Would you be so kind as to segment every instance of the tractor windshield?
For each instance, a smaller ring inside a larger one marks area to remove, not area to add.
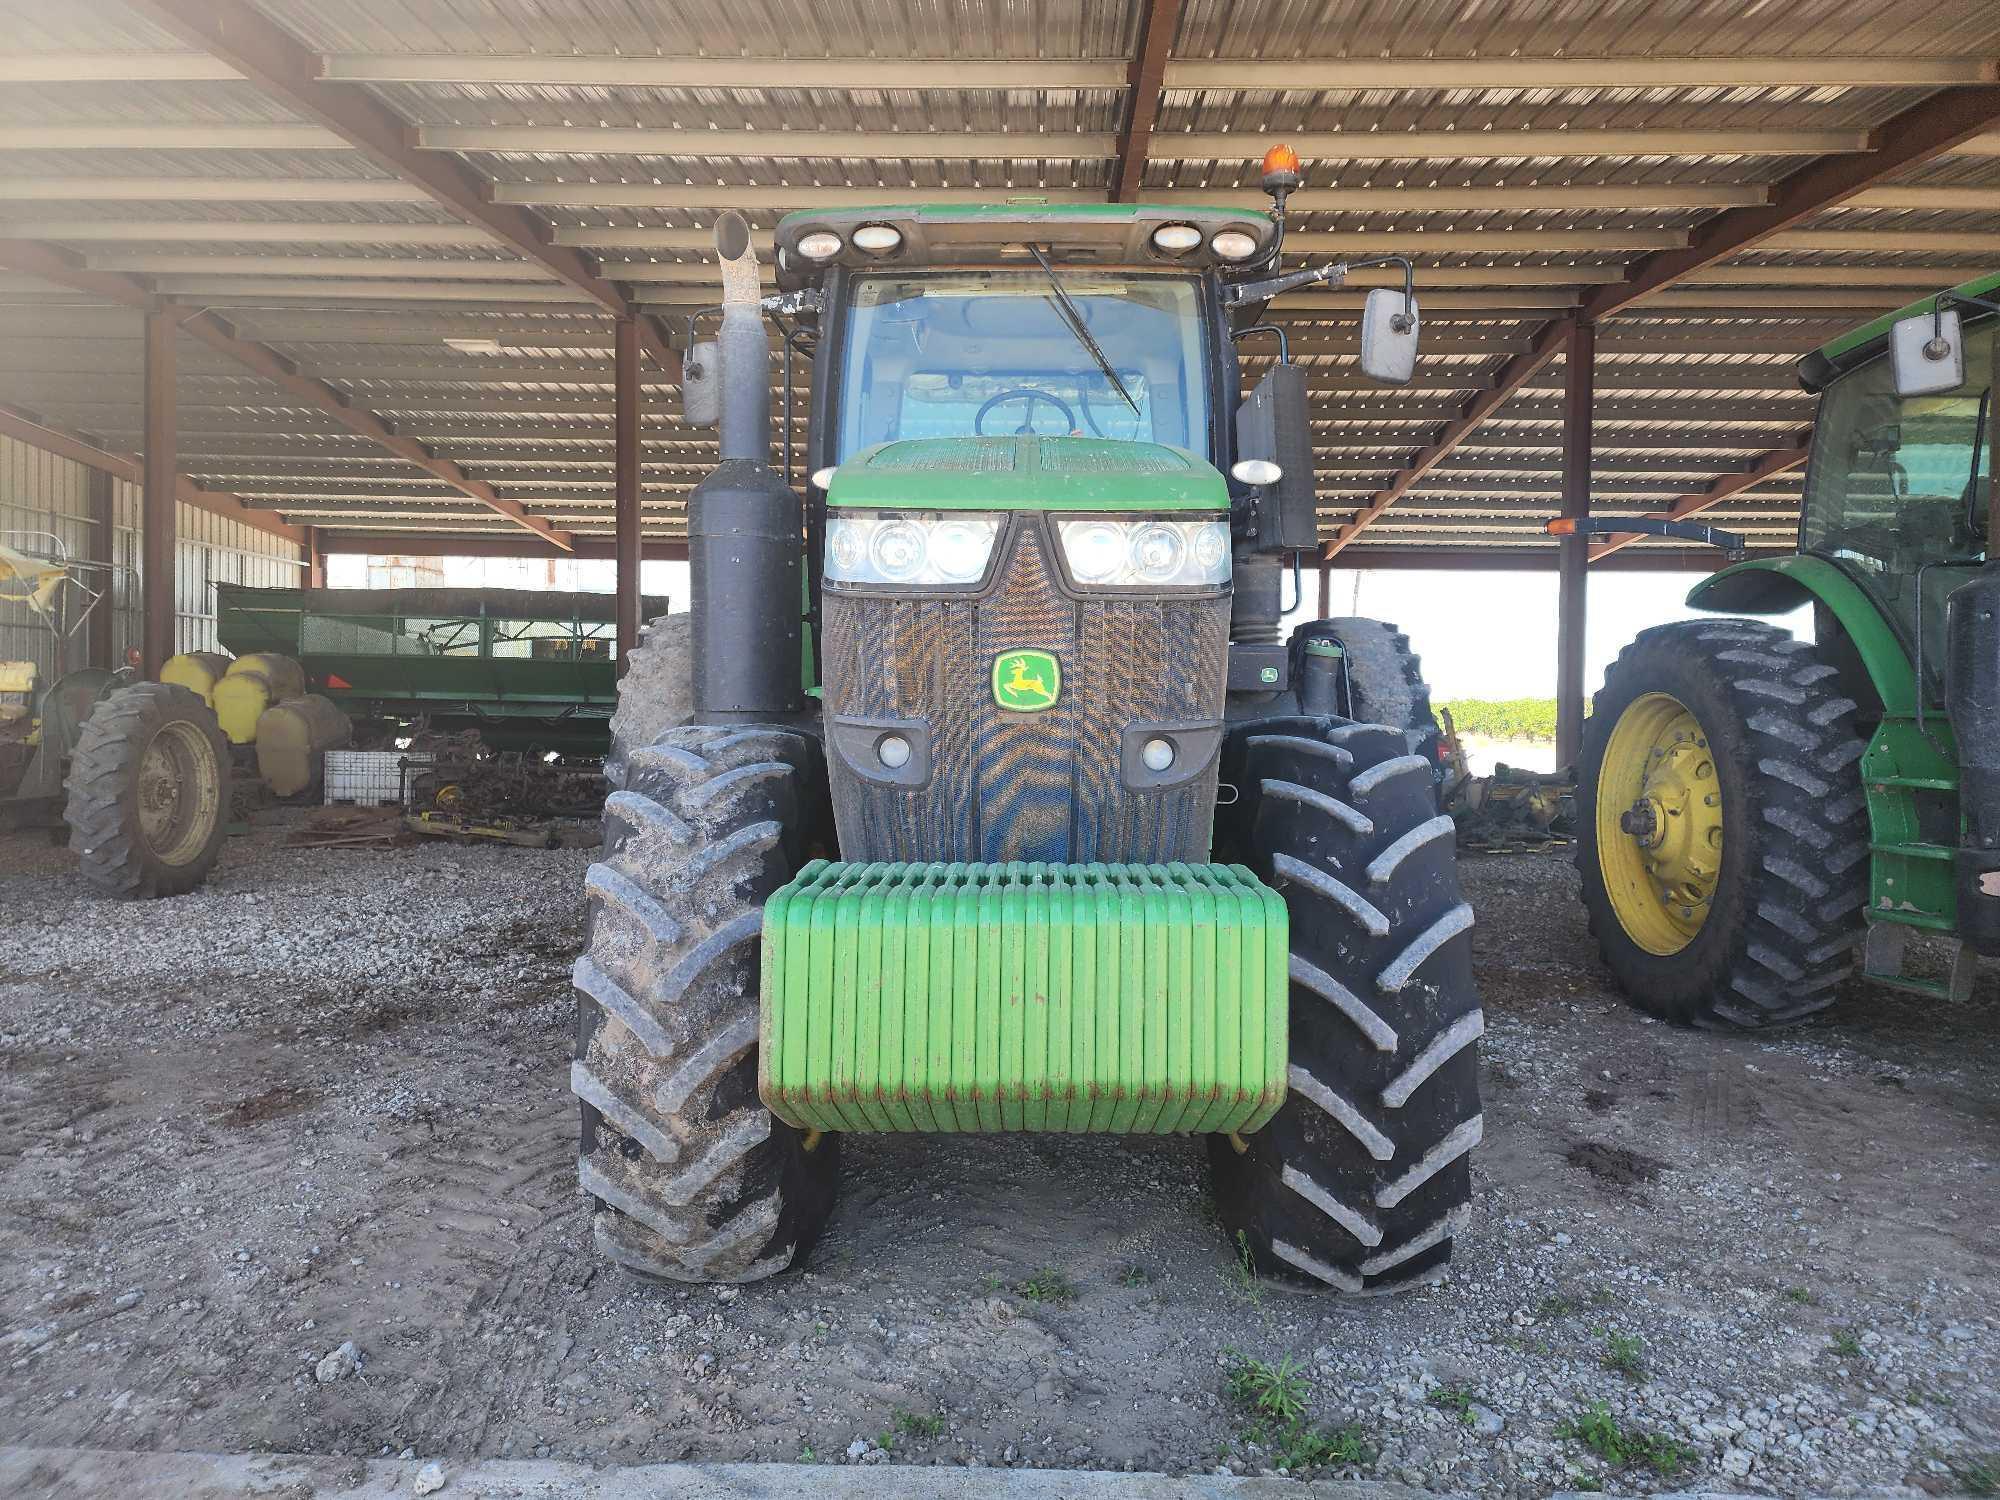
[[[889,440],[976,435],[1082,436],[1161,443],[1208,451],[1209,401],[1199,281],[1190,277],[1150,276],[1058,268],[1054,270],[1090,340],[1079,339],[1042,269],[861,277],[853,283],[843,334],[835,462],[866,447]],[[1094,342],[1118,378],[1108,379],[1089,345]]]
[[[1817,421],[1803,502],[1802,548],[1833,559],[1874,594],[1911,642],[1922,628],[1927,677],[1943,662],[1943,599],[1984,555],[1993,468],[1995,345],[2000,322],[1990,319],[1966,327],[1966,381],[1955,390],[1935,395],[1898,397],[1886,354],[1842,376],[1826,389]]]

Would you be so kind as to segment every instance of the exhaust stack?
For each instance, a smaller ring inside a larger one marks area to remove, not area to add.
[[[691,578],[692,696],[696,723],[784,718],[802,711],[803,514],[799,498],[769,466],[771,353],[760,310],[758,268],[748,225],[741,215],[731,210],[719,216],[715,233],[723,280],[723,312],[718,339],[720,406],[720,463],[698,485],[688,500],[688,535]]]

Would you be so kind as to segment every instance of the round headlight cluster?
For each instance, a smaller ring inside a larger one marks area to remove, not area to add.
[[[1164,253],[1177,256],[1197,247],[1201,242],[1201,231],[1191,224],[1166,224],[1155,229],[1151,237],[1154,247]]]
[[[827,522],[825,559],[827,580],[836,584],[928,586],[963,586],[977,583],[986,571],[999,530],[999,517],[993,513],[835,514]]]
[[[1061,546],[1072,578],[1083,587],[1216,587],[1230,577],[1229,529],[1226,521],[1141,520],[1086,519],[1058,522]]]
[[[871,223],[856,227],[851,234],[851,242],[855,248],[871,256],[880,257],[891,255],[902,246],[904,237],[901,231],[889,224]],[[812,230],[801,236],[796,244],[797,253],[806,260],[819,264],[830,262],[840,254],[846,243],[838,232],[830,229]]]

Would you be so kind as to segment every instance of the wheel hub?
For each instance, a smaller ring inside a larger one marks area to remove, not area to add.
[[[1690,908],[1705,908],[1712,897],[1720,863],[1722,824],[1715,765],[1706,740],[1697,727],[1675,726],[1670,743],[1652,747],[1641,803],[1646,811],[1646,832],[1637,839],[1643,851],[1642,857],[1668,904],[1682,908],[1679,913],[1686,920],[1698,914]]]
[[[1607,744],[1598,787],[1600,863],[1613,904],[1625,932],[1649,952],[1664,955],[1677,952],[1691,940],[1705,921],[1720,878],[1723,841],[1723,808],[1715,757],[1701,724],[1683,704],[1666,694],[1648,694],[1629,705],[1621,715]]]

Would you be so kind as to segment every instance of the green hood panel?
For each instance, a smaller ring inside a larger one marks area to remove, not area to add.
[[[827,495],[830,506],[914,510],[1132,511],[1136,512],[1223,511],[1230,505],[1226,481],[1216,468],[1189,451],[1161,444],[1077,437],[992,436],[899,440],[866,449],[836,469]]]

